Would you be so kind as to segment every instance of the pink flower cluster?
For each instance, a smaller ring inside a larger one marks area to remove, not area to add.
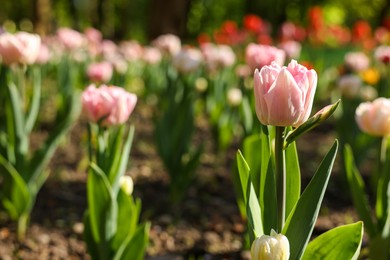
[[[83,112],[91,122],[98,123],[103,126],[109,126],[122,124],[126,122],[133,111],[137,102],[137,96],[124,90],[123,88],[115,86],[109,86],[103,85],[98,88],[92,84],[83,92],[82,97]]]

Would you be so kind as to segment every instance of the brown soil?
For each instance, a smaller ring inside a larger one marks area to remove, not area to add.
[[[241,219],[236,203],[230,173],[237,147],[233,147],[224,154],[217,156],[213,153],[212,137],[205,121],[198,121],[199,134],[205,142],[206,151],[202,158],[196,179],[183,202],[175,207],[170,206],[168,200],[168,177],[153,145],[153,128],[150,110],[140,103],[131,119],[136,127],[136,133],[131,154],[131,161],[128,174],[133,177],[135,184],[135,196],[142,199],[142,220],[150,220],[152,224],[150,235],[150,243],[147,253],[147,259],[226,259],[248,259],[248,251],[244,249],[245,242],[243,238],[246,226],[245,222]],[[3,211],[0,215],[0,259],[89,259],[82,235],[83,226],[82,221],[83,213],[86,207],[86,170],[87,160],[85,156],[86,132],[84,120],[79,120],[68,137],[59,148],[50,165],[51,175],[39,193],[25,241],[17,241],[15,235],[15,225],[9,220]],[[356,221],[356,216],[348,200],[338,194],[339,185],[336,165],[335,173],[332,177],[314,234],[319,234],[335,226]],[[310,133],[298,141],[298,145],[301,161],[305,162],[302,169],[305,183],[333,142],[334,136],[330,128],[323,131]],[[43,128],[36,136],[34,140],[39,143],[39,138],[45,136]]]

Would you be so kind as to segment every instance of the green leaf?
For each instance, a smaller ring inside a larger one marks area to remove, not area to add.
[[[108,177],[113,189],[114,193],[116,193],[119,188],[119,181],[120,177],[124,175],[128,164],[130,152],[134,135],[134,126],[131,126],[128,132],[127,137],[125,143],[122,148],[121,150],[119,146],[114,148],[119,150],[115,151],[116,154],[118,151],[122,151],[121,152],[117,154],[118,158],[114,159],[119,161],[118,162],[118,163],[110,168],[109,176]]]
[[[286,219],[292,211],[296,204],[299,199],[301,190],[301,177],[300,172],[299,161],[295,141],[285,150],[286,166],[286,170],[287,168],[286,175]]]
[[[338,144],[337,139],[334,144],[325,157],[308,185],[301,196],[293,210],[288,217],[282,232],[289,239],[290,245],[290,260],[300,259],[310,238],[320,209],[324,194],[326,189],[337,152]]]
[[[247,214],[248,222],[250,229],[254,231],[252,232],[254,233],[250,232],[251,244],[255,238],[263,235],[264,233],[263,229],[262,216],[260,207],[259,202],[252,183],[249,177],[248,181],[247,188],[247,199],[248,197],[247,205]]]
[[[84,228],[83,237],[87,247],[88,252],[92,259],[99,259],[99,252],[100,248],[98,244],[96,243],[92,233],[91,226],[92,226],[91,223],[89,211],[86,211],[83,218]]]
[[[367,197],[365,193],[365,185],[363,180],[355,164],[352,150],[350,146],[346,143],[344,150],[344,160],[346,175],[355,208],[357,211],[360,217],[365,223],[366,230],[370,237],[375,237],[378,231],[376,225],[375,225],[371,216],[371,211],[369,202]]]
[[[337,227],[319,236],[309,243],[305,251],[302,260],[329,260],[352,259],[358,259],[360,251],[363,234],[363,222],[359,221],[359,222],[352,224]]]
[[[12,219],[16,220],[24,213],[30,211],[31,207],[31,196],[28,187],[23,179],[13,166],[0,154],[0,164],[4,170],[4,173],[8,174],[12,181],[9,187],[5,187],[5,190],[8,190],[7,194],[2,193],[5,191],[0,191],[0,196],[5,207],[9,213]]]
[[[260,197],[260,206],[262,213],[262,218],[264,233],[269,235],[272,229],[276,229],[277,225],[278,210],[277,207],[276,184],[275,174],[274,170],[272,166],[272,162],[270,159],[268,162],[268,166],[266,174],[262,174],[261,178]]]
[[[39,150],[36,151],[31,159],[30,163],[30,167],[28,170],[29,175],[28,184],[30,186],[35,186],[37,190],[33,191],[36,194],[43,183],[44,180],[41,176],[44,171],[44,169],[49,162],[62,138],[68,131],[74,122],[78,117],[80,113],[81,109],[81,105],[79,93],[75,92],[72,97],[69,109],[66,118],[62,121],[57,123],[57,125],[50,134],[49,136]],[[40,180],[42,183],[38,183]]]
[[[25,132],[30,134],[32,130],[36,121],[39,111],[40,106],[41,90],[41,78],[40,69],[42,69],[38,66],[33,68],[33,90],[31,102],[25,125]]]
[[[262,160],[263,156],[262,145],[262,139],[260,135],[259,134],[256,134],[246,137],[243,143],[243,155],[250,169],[250,174],[254,188],[256,192],[256,194],[259,194],[260,186],[260,180]]]
[[[117,226],[119,227],[112,242],[112,247],[115,252],[125,243],[127,237],[132,237],[136,229],[139,218],[140,210],[140,200],[134,201],[133,197],[128,195],[121,189],[119,189],[117,201],[118,203],[118,215]]]
[[[87,181],[87,194],[89,213],[90,214],[91,232],[96,243],[103,243],[107,241],[110,241],[116,232],[117,210],[117,205],[108,180],[104,173],[95,163],[91,163]]]
[[[136,231],[134,235],[128,243],[127,243],[125,248],[118,250],[114,258],[112,259],[117,260],[125,260],[129,259],[136,260],[143,260],[148,243],[149,237],[150,223],[148,222],[139,226]]]
[[[243,193],[243,196],[245,204],[247,204],[247,187],[249,178],[250,174],[249,176],[250,169],[242,154],[240,150],[239,149],[236,155],[237,165],[240,179],[241,189]]]

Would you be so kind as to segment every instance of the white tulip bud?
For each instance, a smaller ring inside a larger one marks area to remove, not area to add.
[[[286,236],[281,234],[277,234],[274,230],[271,230],[271,236],[266,235],[256,238],[252,244],[251,249],[251,256],[252,260],[289,260],[290,251],[289,242]]]
[[[131,195],[133,191],[134,185],[132,178],[129,176],[125,175],[120,177],[120,185],[124,192],[130,196]]]

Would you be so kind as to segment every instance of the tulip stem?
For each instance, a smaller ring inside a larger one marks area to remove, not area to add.
[[[278,223],[277,229],[279,234],[282,230],[284,225],[285,219],[286,194],[286,175],[285,156],[285,152],[283,148],[284,142],[284,137],[285,127],[280,127],[276,126],[275,145],[275,167],[276,185],[277,199],[278,219],[277,223]]]

